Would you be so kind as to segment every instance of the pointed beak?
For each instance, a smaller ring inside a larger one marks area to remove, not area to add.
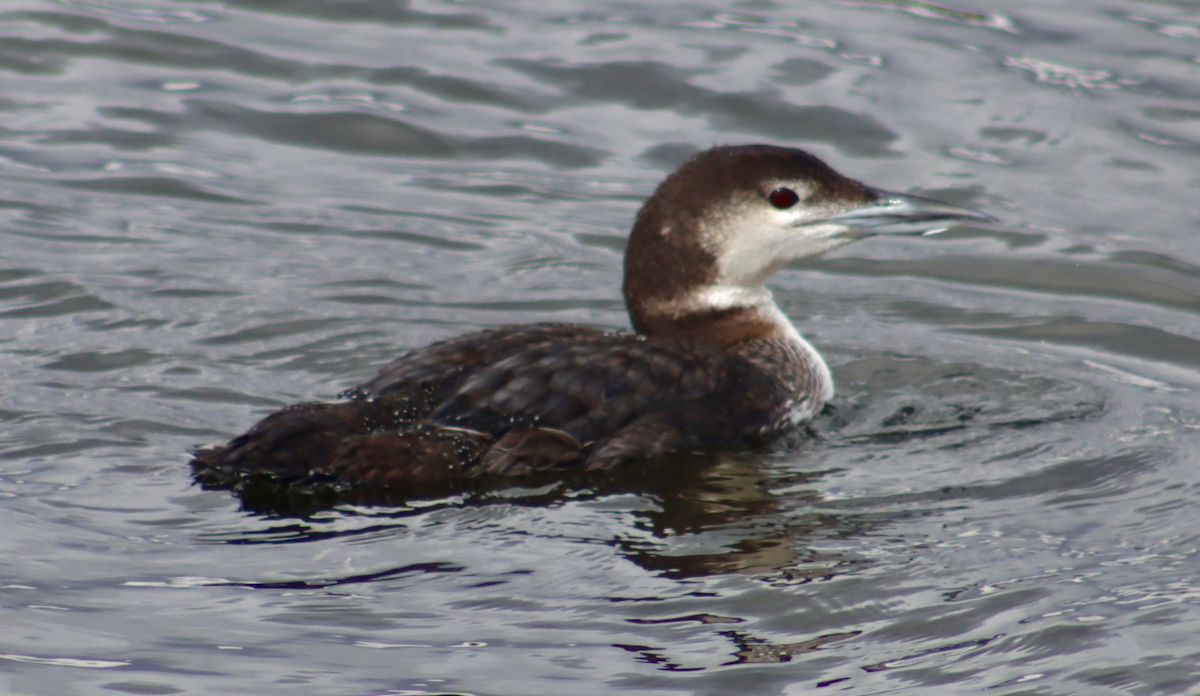
[[[866,236],[885,234],[933,234],[959,224],[971,222],[997,222],[996,218],[986,214],[934,200],[911,195],[875,189],[868,189],[878,197],[874,201],[824,219],[823,222],[837,222],[849,227],[852,234]]]

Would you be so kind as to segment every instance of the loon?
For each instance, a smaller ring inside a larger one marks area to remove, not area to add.
[[[626,248],[623,291],[634,332],[555,323],[502,326],[456,337],[407,352],[333,403],[302,403],[272,414],[226,445],[194,451],[193,468],[199,480],[262,477],[283,483],[320,480],[346,485],[410,486],[490,476],[514,476],[546,471],[603,470],[669,453],[733,448],[780,432],[819,413],[835,392],[830,369],[774,302],[764,282],[789,262],[814,256],[872,235],[929,234],[959,223],[995,221],[988,215],[929,199],[872,188],[844,176],[804,150],[767,145],[718,146],[694,156],[662,182],[637,215]]]

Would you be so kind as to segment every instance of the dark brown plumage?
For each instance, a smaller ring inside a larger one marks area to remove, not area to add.
[[[813,389],[810,384],[776,380],[773,370],[801,359],[785,344],[755,341],[753,357],[701,342],[663,340],[569,325],[541,324],[497,328],[459,337],[414,351],[390,364],[373,379],[347,392],[345,402],[301,404],[273,414],[226,446],[198,451],[192,465],[200,472],[270,476],[286,480],[320,478],[381,484],[398,484],[494,474],[513,475],[553,469],[603,469],[656,454],[732,446],[777,427],[796,393]]]
[[[817,254],[871,234],[919,232],[987,216],[932,201],[870,189],[835,172],[817,158],[799,150],[760,145],[715,148],[696,156],[663,182],[637,215],[626,252],[624,294],[636,334],[554,323],[501,327],[454,338],[409,352],[345,394],[342,402],[302,404],[274,413],[226,445],[197,451],[192,464],[199,480],[225,485],[244,478],[403,486],[548,471],[601,470],[661,454],[737,446],[810,417],[832,394],[832,382],[824,362],[778,309],[762,283],[788,261]]]

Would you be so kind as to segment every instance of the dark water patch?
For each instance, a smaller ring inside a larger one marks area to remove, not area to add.
[[[118,390],[131,393],[150,393],[156,398],[187,401],[212,404],[223,404],[278,408],[285,405],[281,400],[256,396],[232,389],[217,387],[205,387],[185,389],[175,389],[150,386],[135,386],[133,387],[116,387]]]
[[[1030,460],[1044,456],[1048,456],[1052,452],[1054,443],[1044,442],[1029,446],[1023,447],[984,459],[981,463],[985,465],[996,464],[1003,462],[1022,460]]]
[[[469,156],[485,159],[512,160],[530,160],[540,161],[555,167],[567,169],[593,167],[602,163],[608,154],[603,150],[522,135],[520,136],[501,136],[475,139],[461,143],[460,148]]]
[[[255,64],[236,63],[237,70],[244,71],[248,67],[256,74],[263,77],[287,78],[289,82],[335,79],[358,79],[378,86],[407,86],[450,102],[481,104],[523,113],[543,113],[563,104],[560,98],[523,91],[459,76],[434,73],[423,67],[401,66],[382,68],[367,68],[359,66],[334,64],[311,64],[262,58],[268,69],[253,70]],[[177,114],[133,107],[104,106],[96,110],[103,115],[113,118],[127,118],[166,128],[177,129],[184,123]]]
[[[171,324],[170,320],[145,318],[127,318],[123,319],[105,319],[86,321],[81,324],[88,329],[95,331],[113,331],[131,329],[157,329]]]
[[[940,324],[953,333],[987,336],[1011,340],[1040,342],[1089,348],[1111,353],[1183,365],[1200,365],[1200,341],[1155,327],[1121,322],[1104,322],[1090,321],[1081,316],[1065,315],[1045,317],[1016,315],[1003,312],[971,311],[921,301],[910,300],[888,303],[888,312],[924,323]]]
[[[1112,353],[1189,366],[1200,366],[1200,340],[1179,335],[1156,327],[1116,322],[1090,321],[1082,317],[1067,316],[1046,320],[1032,319],[1017,326],[994,328],[955,329],[957,332],[1011,339],[1087,347]]]
[[[1006,637],[996,649],[1005,648],[1011,653],[1026,654],[1033,658],[1064,654],[1073,654],[1097,647],[1102,644],[1106,631],[1101,625],[1080,623],[1072,624],[1052,623],[1047,625],[1034,626],[1021,633]],[[1036,617],[1021,623],[1032,623],[1044,617]]]
[[[346,319],[308,319],[283,322],[268,323],[227,334],[201,339],[197,342],[207,345],[231,345],[261,342],[329,329],[346,323]]]
[[[724,63],[733,61],[747,54],[751,49],[741,46],[704,46],[699,48],[704,51],[706,63]]]
[[[300,345],[289,345],[276,349],[257,351],[240,359],[255,362],[270,362],[287,361],[274,365],[272,369],[279,371],[304,371],[317,374],[334,374],[343,375],[361,368],[362,361],[362,339],[373,338],[383,335],[378,330],[346,332]]]
[[[726,661],[718,663],[697,660],[697,655],[686,646],[654,646],[637,644],[615,643],[614,647],[637,656],[635,660],[664,673],[675,675],[709,671],[709,682],[720,679],[714,686],[720,690],[713,693],[740,693],[742,680],[735,677],[733,673],[719,668],[737,665],[783,664],[809,653],[821,650],[824,646],[852,639],[860,635],[861,631],[829,633],[805,640],[786,643],[739,630],[725,630],[716,633],[732,651]],[[785,688],[789,685],[786,677],[779,675],[775,678],[781,683],[771,685]],[[765,674],[756,674],[753,683],[760,688],[765,680]],[[631,684],[630,687],[646,690],[649,686]],[[837,679],[826,682],[832,685],[845,679]],[[681,651],[686,657],[671,657]]]
[[[894,444],[961,433],[968,438],[993,436],[1001,431],[1091,419],[1104,413],[1106,398],[1103,391],[1091,385],[1033,372],[1023,373],[964,362],[940,362],[921,357],[880,357],[863,358],[836,367],[836,376],[844,392],[833,400],[832,413],[811,422],[814,429],[830,437],[830,445]]]
[[[356,294],[358,295],[339,295],[320,297],[319,300],[333,302],[350,305],[369,306],[388,305],[397,305],[402,303],[391,297],[379,295]]]
[[[561,168],[577,168],[594,166],[602,161],[605,153],[598,149],[526,136],[499,136],[475,138],[445,134],[395,118],[347,111],[327,113],[293,113],[261,111],[225,102],[198,100],[187,100],[189,126],[197,128],[215,128],[291,145],[373,156],[394,156],[433,159],[530,159]]]
[[[989,500],[1031,496],[1045,496],[1052,493],[1061,494],[1045,499],[1046,505],[1059,505],[1114,496],[1130,489],[1134,484],[1135,477],[1164,463],[1165,452],[1155,450],[1133,449],[1127,452],[1106,457],[1064,461],[1032,474],[1019,476],[994,484],[964,487],[959,493],[965,496]],[[940,491],[942,495],[953,494],[953,489]]]
[[[357,154],[429,158],[448,158],[457,154],[452,139],[432,130],[407,123],[399,119],[354,112],[312,113],[290,113],[261,111],[225,102],[189,100],[187,104],[190,115],[215,127],[285,144]]]
[[[204,521],[204,518],[199,516],[180,516],[178,517],[170,517],[150,519],[131,520],[129,524],[145,527],[151,527],[159,529],[167,529],[192,527]]]
[[[164,422],[141,419],[118,419],[104,425],[97,432],[108,433],[131,439],[145,439],[157,435],[184,436],[203,438],[223,437],[225,433],[209,428],[188,427],[177,423]]]
[[[1002,243],[1010,250],[1039,247],[1047,243],[1050,238],[1046,233],[1024,232],[1012,230],[978,227],[966,225],[942,233],[942,240],[991,239]],[[1077,253],[1093,253],[1091,249]],[[921,195],[929,195],[918,191],[913,191]],[[936,195],[927,196],[937,199]]]
[[[621,33],[605,33],[604,32],[591,34],[579,41],[577,45],[582,46],[593,46],[602,45],[608,43],[624,41],[630,39],[629,34]]]
[[[641,619],[635,618],[625,619],[630,623],[652,625],[680,623],[697,622],[703,624],[712,624],[743,623],[744,619],[733,617],[717,616],[705,613],[692,615],[658,619]]]
[[[90,294],[85,294],[57,301],[23,307],[0,312],[0,319],[48,318],[95,311],[113,309],[115,306]]]
[[[1142,265],[1079,261],[1064,262],[953,255],[946,255],[931,259],[904,261],[890,261],[843,257],[803,262],[802,267],[834,273],[872,277],[905,276],[963,283],[970,285],[1090,296],[1141,302],[1200,311],[1200,277]]]
[[[173,468],[173,463],[165,463],[161,464],[119,464],[106,467],[102,473],[109,473],[122,475],[143,476],[152,476]]]
[[[8,283],[13,281],[22,280],[43,275],[43,271],[37,269],[25,268],[11,268],[7,269],[0,269],[0,283]],[[0,288],[0,300],[15,296],[22,296],[18,294],[10,294],[12,289],[6,288]]]
[[[270,526],[245,531],[204,534],[202,543],[238,546],[305,544],[338,538],[375,537],[409,529],[413,520],[445,510],[453,510],[465,507],[464,497],[430,499],[412,507],[400,502],[384,508],[376,508],[369,511],[344,505],[336,510],[337,517],[330,517],[327,512],[318,517],[294,514],[272,515]],[[346,520],[365,520],[363,525],[353,528],[329,529],[320,522],[338,518]],[[257,483],[251,483],[248,493],[266,493],[266,487],[253,490]],[[276,487],[272,494],[277,495],[284,492]],[[292,500],[297,502],[301,499],[298,492]]]
[[[355,2],[330,4],[321,0],[222,0],[221,5],[265,13],[289,15],[341,23],[367,23],[409,27],[419,27],[432,30],[501,32],[501,28],[490,21],[486,15],[464,12],[446,12],[442,13],[424,12],[410,7],[408,2],[400,3],[381,0],[359,0]]]
[[[5,199],[0,199],[0,210],[24,211],[29,219],[43,221],[57,220],[74,214],[78,212],[62,205],[54,205],[23,200]],[[0,282],[7,282],[4,275],[4,271],[0,269]]]
[[[716,130],[748,132],[788,141],[830,143],[846,154],[874,157],[896,156],[890,147],[898,135],[872,117],[825,105],[797,106],[775,95],[758,92],[722,92],[692,85],[688,80],[696,73],[664,63],[649,61],[618,61],[594,64],[569,65],[559,61],[502,59],[497,64],[559,86],[574,100],[617,103],[639,110],[671,110],[684,115],[707,116]]]
[[[211,192],[189,182],[169,177],[147,177],[115,177],[100,179],[68,181],[59,181],[57,185],[76,190],[157,197],[176,198],[200,202],[242,205],[260,205],[262,202]]]
[[[1109,260],[1116,263],[1125,263],[1164,269],[1194,279],[1200,279],[1200,265],[1190,263],[1183,259],[1153,252],[1134,250],[1112,252],[1106,256]]]
[[[944,435],[966,431],[968,426],[964,424],[958,424],[921,428],[904,428],[855,436],[846,440],[851,445],[873,444],[878,445],[895,445],[929,439],[939,438]],[[895,424],[889,420],[884,421],[885,426]]]
[[[700,671],[704,668],[697,667],[686,667],[680,663],[672,660],[664,654],[666,648],[634,644],[627,644],[615,643],[613,647],[638,655],[637,661],[654,667],[660,670],[677,673],[682,672]]]
[[[30,459],[68,455],[97,449],[139,447],[145,447],[146,443],[102,439],[98,438],[82,438],[71,441],[49,443],[18,449],[7,449],[0,452],[0,459]]]
[[[970,185],[932,188],[926,187],[915,187],[911,189],[912,193],[970,208],[978,208],[1005,204],[1010,202],[994,194],[988,193],[987,188],[978,184]],[[962,228],[956,227],[952,229],[957,231]]]
[[[1169,107],[1145,107],[1142,111],[1145,116],[1152,119],[1171,122],[1176,122],[1196,120],[1200,120],[1200,110]]]
[[[297,590],[332,587],[390,580],[404,576],[428,574],[459,573],[466,569],[462,566],[447,562],[433,562],[403,566],[376,572],[329,578],[319,578],[273,582],[228,583],[235,586],[246,587],[253,589],[282,589]]]
[[[0,421],[14,422],[18,422],[34,415],[36,412],[26,411],[21,411],[4,409],[0,409]]]
[[[825,634],[811,639],[789,643],[775,642],[744,631],[728,630],[717,634],[730,640],[736,650],[729,661],[722,663],[722,666],[753,664],[777,664],[789,662],[794,658],[820,649],[826,645],[847,640],[861,635],[862,631],[855,631]],[[646,648],[638,646],[615,646],[625,649],[636,648],[647,663],[654,664],[667,671],[700,671],[705,667],[687,667],[682,664],[675,663],[660,654],[662,649]]]
[[[1102,688],[1143,691],[1147,693],[1190,693],[1200,682],[1200,668],[1195,667],[1195,660],[1200,659],[1200,653],[1193,652],[1182,656],[1162,653],[1147,656],[1135,662],[1082,669],[1072,675],[1085,683]]]
[[[123,507],[101,506],[79,504],[66,501],[47,498],[43,498],[41,502],[49,507],[62,510],[68,510],[72,509],[85,510],[117,512],[125,514],[153,513],[158,511],[156,508],[144,507]]]
[[[863,669],[868,672],[877,672],[898,669],[908,669],[931,661],[952,659],[956,661],[971,658],[971,654],[988,645],[1005,636],[1002,634],[994,636],[933,647],[884,662],[864,666]]]
[[[1162,171],[1160,167],[1149,162],[1122,158],[1113,158],[1105,165],[1112,167],[1129,171],[1144,172],[1157,172]]]
[[[1016,33],[1023,33],[1020,26],[1006,15],[975,11],[922,0],[841,0],[845,4],[850,6],[897,10],[919,18],[945,21]]]
[[[1047,134],[1041,131],[1023,128],[1003,127],[985,127],[978,130],[979,136],[984,139],[1007,143],[1012,143],[1022,139],[1028,147],[1046,141]]]
[[[1166,148],[1177,149],[1191,155],[1200,155],[1200,141],[1191,139],[1176,133],[1152,130],[1141,127],[1133,123],[1122,124],[1123,130],[1138,142]]]
[[[71,33],[86,33],[88,38],[78,41],[59,38],[34,39],[14,36],[0,37],[0,54],[8,60],[0,60],[0,68],[31,75],[61,74],[72,61],[88,58],[110,60],[120,64],[145,64],[159,68],[172,67],[187,70],[226,70],[234,73],[294,81],[346,73],[346,68],[324,69],[297,61],[277,58],[243,47],[177,32],[129,28],[101,20],[83,20],[89,25],[85,30],[79,26],[80,16],[49,12],[25,12],[6,16],[62,28]]]
[[[1054,464],[1034,473],[1019,475],[994,483],[951,486],[913,493],[826,501],[820,504],[822,508],[845,509],[965,500],[996,501],[1017,498],[1042,498],[1042,504],[1050,506],[1098,505],[1103,499],[1123,494],[1133,489],[1136,477],[1166,463],[1166,452],[1149,449],[1131,449],[1126,452],[1106,457],[1075,459]]]
[[[802,58],[792,58],[771,66],[773,73],[772,80],[777,83],[793,86],[807,86],[820,81],[834,73],[836,69],[820,61]]]
[[[185,690],[160,682],[134,681],[120,681],[101,684],[100,688],[111,691],[146,696],[168,696],[172,694],[185,693]]]
[[[599,263],[579,261],[563,256],[532,256],[524,255],[511,261],[506,268],[512,271],[542,271],[569,268],[573,269],[602,272],[608,274],[612,271],[611,263]]]
[[[703,149],[690,143],[672,142],[659,144],[646,149],[637,158],[663,171],[672,171]]]
[[[414,181],[412,185],[436,191],[444,191],[475,196],[484,196],[511,201],[515,200],[524,201],[576,201],[585,200],[590,197],[576,193],[567,192],[533,184],[511,182],[492,184],[474,184],[453,180],[431,177],[424,177]]]
[[[674,553],[665,549],[633,543],[619,545],[621,552],[629,561],[661,578],[679,581],[721,575],[738,574],[753,575],[776,586],[793,586],[829,580],[861,571],[871,564],[871,560],[834,554],[822,554],[803,549],[803,544],[818,539],[826,542],[831,538],[848,538],[879,531],[891,524],[911,517],[913,512],[907,511],[892,515],[812,515],[807,525],[797,525],[784,532],[765,537],[739,540],[728,545],[727,549],[714,553]],[[743,515],[739,522],[749,521],[749,515]],[[927,510],[926,514],[937,514],[938,510]],[[696,528],[693,532],[701,532],[705,528]]]
[[[350,212],[431,220],[461,226],[466,226],[486,228],[496,228],[502,226],[495,221],[476,216],[472,217],[461,215],[453,215],[433,213],[422,211],[416,211],[380,208],[376,207],[348,205],[349,206],[340,206],[336,209]]]
[[[114,119],[124,119],[140,121],[149,125],[177,131],[181,129],[185,123],[182,115],[176,113],[144,108],[113,106],[99,106],[96,110],[99,115]]]
[[[1025,317],[1005,312],[964,309],[947,305],[917,300],[904,300],[887,303],[886,310],[889,314],[925,323],[946,326],[955,331],[962,331],[1019,326],[1045,321],[1057,321],[1063,317]]]
[[[628,236],[621,236],[607,235],[588,233],[576,233],[571,236],[581,244],[585,246],[601,248],[614,252],[623,254],[627,245]]]
[[[27,50],[34,42],[14,37],[0,38],[0,70],[27,76],[34,76],[57,75],[63,73],[68,61],[61,57],[39,55],[35,52]]]
[[[522,113],[545,113],[556,107],[565,106],[561,98],[519,90],[492,83],[484,82],[459,76],[433,73],[426,68],[410,66],[396,67],[375,69],[365,72],[364,77],[368,82],[378,85],[406,85],[448,101],[454,102],[485,105]]]
[[[1009,420],[995,420],[990,422],[979,417],[983,409],[978,407],[964,408],[957,404],[951,405],[959,411],[955,416],[959,423],[948,425],[913,428],[899,428],[847,437],[844,442],[851,445],[897,445],[911,442],[916,444],[927,439],[938,445],[939,450],[948,451],[981,445],[997,438],[1000,431],[1013,430],[1024,430],[1059,424],[1092,420],[1105,414],[1103,401],[1085,401],[1060,407],[1059,410],[1034,417],[1022,417]],[[998,461],[1021,456],[1011,454],[986,461]],[[1040,451],[1049,443],[1040,443],[1030,451]],[[902,407],[898,413],[905,415],[910,407]],[[948,435],[962,436],[942,439]],[[984,417],[996,415],[984,412]],[[885,419],[884,426],[888,425],[889,419]]]
[[[161,297],[167,297],[181,299],[200,299],[216,297],[234,297],[243,295],[243,293],[236,291],[206,289],[172,288],[164,288],[150,291],[150,295]]]
[[[154,240],[142,237],[102,235],[65,233],[57,231],[48,232],[10,231],[9,235],[59,243],[105,245],[144,245],[158,243]]]
[[[89,373],[104,372],[151,364],[164,356],[146,349],[126,349],[120,351],[105,353],[106,352],[90,351],[65,355],[49,363],[41,365],[41,369]]]
[[[65,130],[45,131],[36,139],[40,144],[51,146],[89,144],[105,145],[117,150],[132,151],[143,151],[170,147],[176,144],[176,139],[168,134],[99,127],[87,130]]]
[[[320,283],[319,287],[342,288],[362,288],[367,289],[371,288],[405,290],[435,290],[436,286],[425,284],[409,283],[398,281],[388,278],[372,278],[370,279],[333,281]]]
[[[16,298],[25,299],[35,303],[53,300],[83,292],[83,287],[68,281],[50,281],[41,283],[4,287],[0,287],[0,301]],[[4,282],[12,280],[21,280],[42,275],[42,272],[31,269],[15,269],[8,272]]]
[[[463,241],[406,231],[394,230],[361,229],[351,230],[310,223],[286,222],[269,222],[267,223],[253,223],[254,227],[287,233],[317,236],[340,236],[363,239],[379,239],[412,243],[427,247],[451,251],[485,251],[488,247],[483,244]]]

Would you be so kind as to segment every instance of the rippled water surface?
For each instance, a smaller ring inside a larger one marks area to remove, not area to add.
[[[1172,694],[1200,691],[1200,113],[1200,3],[1190,0],[956,0],[956,7],[915,0],[847,0],[648,3],[354,0],[6,0],[0,9],[0,619],[0,692],[19,694],[794,694],[823,693]],[[713,143],[801,145],[856,179],[977,207],[1002,220],[929,238],[872,239],[781,272],[771,284],[782,307],[831,362],[840,389],[832,412],[769,451],[690,457],[605,480],[503,490],[392,505],[272,512],[193,485],[186,464],[190,447],[223,441],[282,404],[334,396],[406,348],[495,323],[549,320],[627,326],[618,288],[624,234],[641,199],[684,157]]]

